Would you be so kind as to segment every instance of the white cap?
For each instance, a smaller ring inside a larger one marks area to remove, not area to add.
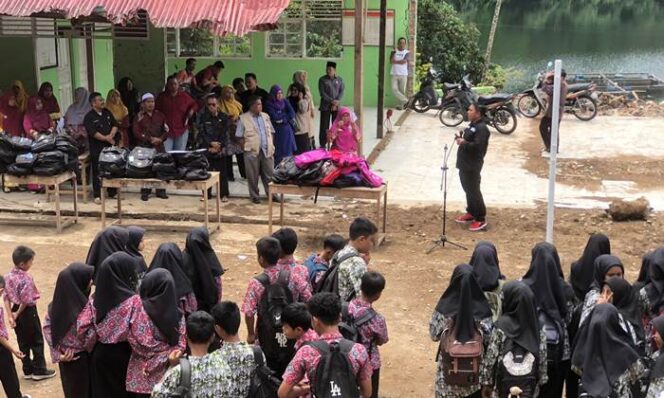
[[[150,93],[145,93],[141,98],[141,102],[143,102],[149,99],[154,99],[154,95]]]

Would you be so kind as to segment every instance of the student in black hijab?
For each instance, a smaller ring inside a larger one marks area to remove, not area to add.
[[[650,281],[642,290],[639,297],[646,299],[645,308],[647,308],[649,316],[661,314],[664,309],[664,247],[660,247],[653,252],[650,256]]]
[[[179,308],[187,315],[196,311],[197,305],[195,296],[193,293],[192,285],[185,271],[183,257],[182,253],[178,246],[174,243],[163,243],[158,248],[153,258],[148,271],[148,275],[158,269],[164,269],[170,272],[173,278],[175,285],[175,291],[178,301]]]
[[[600,233],[591,235],[580,259],[571,264],[570,280],[576,296],[579,301],[583,301],[594,279],[594,265],[595,259],[601,255],[611,253],[611,248],[609,238],[605,235]]]
[[[610,278],[604,282],[601,296],[598,300],[598,303],[608,302],[613,304],[618,310],[622,319],[632,338],[635,346],[639,349],[640,353],[645,354],[645,333],[642,322],[642,310],[640,304],[638,293],[628,281],[622,278],[615,278]]]
[[[122,252],[126,250],[126,247],[129,240],[129,232],[124,228],[116,226],[110,226],[98,233],[91,244],[85,263],[95,267],[95,275],[98,271],[97,269],[107,257],[116,252]]]
[[[580,390],[592,397],[628,397],[632,396],[630,391],[646,371],[645,367],[637,350],[633,345],[631,337],[620,324],[620,318],[618,310],[611,304],[606,303],[596,305],[589,316],[588,320],[582,324],[579,330],[576,346],[572,359],[572,367],[581,377]]]
[[[222,292],[222,276],[225,272],[215,252],[210,243],[209,233],[205,227],[199,227],[192,230],[187,236],[185,249],[183,253],[186,271],[191,281],[198,305],[198,310],[208,311],[209,312],[214,305],[221,300]]]
[[[637,280],[632,286],[638,291],[642,289],[646,285],[650,282],[650,270],[652,262],[652,257],[655,252],[651,252],[646,254],[642,257],[642,262],[641,266]]]
[[[460,342],[466,342],[470,340],[476,331],[476,324],[479,324],[480,330],[483,334],[485,350],[490,338],[493,327],[491,309],[474,275],[472,266],[465,264],[461,264],[454,269],[449,286],[440,298],[430,321],[429,330],[430,336],[433,341],[440,341],[444,330],[452,328],[456,340]],[[480,389],[479,383],[469,386],[446,385],[443,375],[442,355],[439,357],[435,387],[436,397],[455,395],[459,397],[466,397],[478,393]]]
[[[504,297],[502,303],[502,314],[496,322],[493,334],[484,358],[481,383],[484,387],[483,395],[488,397],[490,391],[496,390],[499,397],[507,396],[512,385],[502,382],[507,370],[504,366],[504,357],[511,354],[514,361],[523,356],[522,364],[532,363],[532,372],[536,375],[536,380],[528,396],[539,396],[539,387],[547,380],[546,338],[540,328],[537,313],[535,295],[527,285],[520,281],[510,281],[503,286],[502,293]]]
[[[654,363],[651,369],[649,377],[650,381],[647,394],[647,397],[660,397],[664,391],[664,343],[663,339],[664,335],[664,316],[655,317],[652,322],[654,330],[654,340],[657,350],[652,356]]]
[[[587,294],[586,294],[580,319],[580,324],[582,324],[585,320],[596,303],[600,295],[602,286],[607,279],[614,277],[623,278],[624,272],[624,268],[621,261],[618,257],[611,255],[601,255],[595,260],[594,275],[594,279]]]
[[[90,365],[88,352],[76,330],[76,320],[88,301],[94,268],[81,263],[72,263],[58,274],[52,301],[49,305],[44,327],[44,334],[50,347],[54,364],[58,362],[63,391],[65,398],[90,398]]]
[[[151,269],[142,282],[140,288],[140,295],[143,307],[153,323],[165,337],[170,346],[176,346],[180,338],[180,325],[182,321],[182,314],[177,307],[177,292],[175,281],[171,274],[165,269]]]
[[[139,275],[139,279],[141,279],[143,275],[147,270],[147,265],[144,258],[142,253],[140,253],[144,250],[145,244],[144,239],[145,229],[135,226],[131,226],[127,228],[128,234],[128,240],[126,246],[126,252],[132,256],[137,259],[138,265],[137,274]]]
[[[496,247],[490,242],[486,241],[479,241],[476,245],[469,263],[473,268],[473,272],[491,307],[494,321],[499,317],[502,305],[501,302],[501,288],[505,278],[501,273],[500,270]]]

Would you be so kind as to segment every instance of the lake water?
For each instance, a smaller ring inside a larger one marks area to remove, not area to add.
[[[550,61],[560,58],[567,73],[586,73],[601,72],[608,73],[647,72],[664,80],[664,0],[622,0],[618,2],[609,0],[504,0],[491,61],[513,69],[506,91],[518,90],[531,85],[537,72],[544,69]],[[458,0],[456,6],[466,21],[474,23],[482,33],[482,42],[485,48],[493,12],[494,0]]]

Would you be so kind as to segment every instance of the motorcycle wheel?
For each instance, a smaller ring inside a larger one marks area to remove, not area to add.
[[[517,104],[517,108],[522,115],[528,118],[534,118],[540,114],[541,110],[541,106],[535,97],[531,94],[526,94],[519,97]]]
[[[459,125],[463,122],[464,118],[463,111],[455,104],[448,104],[443,107],[439,113],[439,119],[443,125],[450,127],[455,127]]]
[[[583,121],[589,121],[596,117],[597,113],[597,104],[595,100],[591,97],[587,95],[580,95],[576,100],[573,105],[572,113],[579,119]]]
[[[415,112],[420,113],[426,113],[429,109],[430,111],[430,105],[429,105],[426,97],[422,96],[416,96],[412,101],[412,108]]]
[[[515,111],[507,107],[504,106],[497,109],[494,113],[492,123],[496,130],[502,134],[508,135],[512,133],[516,130],[517,126],[517,120]]]

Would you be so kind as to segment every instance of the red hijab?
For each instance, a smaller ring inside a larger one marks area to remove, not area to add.
[[[43,106],[41,110],[37,110],[37,102],[42,100],[38,97],[30,97],[28,101],[27,111],[24,118],[24,127],[27,133],[31,129],[40,132],[47,130],[51,127],[51,120],[48,112]]]
[[[60,108],[57,100],[54,94],[53,87],[49,81],[42,83],[38,92],[38,96],[41,98],[43,105],[44,110],[49,114],[60,113]],[[49,97],[45,96],[45,91],[50,88],[51,94]]]

